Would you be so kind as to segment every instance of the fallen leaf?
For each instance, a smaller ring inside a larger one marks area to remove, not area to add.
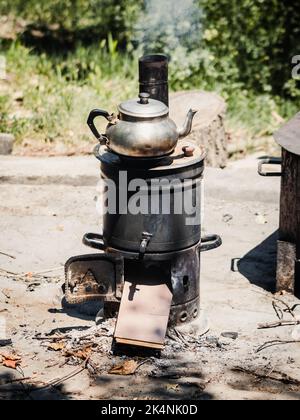
[[[114,367],[108,372],[109,374],[118,375],[122,375],[126,376],[127,375],[131,375],[135,373],[138,367],[138,363],[137,362],[133,360],[128,360],[130,361],[126,361],[122,364]]]
[[[58,342],[56,343],[52,343],[48,345],[48,349],[51,350],[56,351],[60,351],[64,349],[65,348],[65,344],[62,342]]]
[[[4,359],[7,359],[15,361],[20,360],[21,360],[21,357],[14,354],[11,354],[3,352],[1,354],[0,352],[0,356]]]
[[[5,359],[2,363],[3,366],[13,369],[16,369],[17,367],[20,363],[20,361]]]
[[[16,369],[21,363],[21,359],[19,356],[7,354],[1,354],[2,360],[2,365],[4,366],[12,369]]]
[[[91,347],[88,347],[88,348],[72,351],[74,350],[69,350],[65,351],[64,355],[67,357],[73,357],[78,358],[84,360],[86,360],[90,355],[91,351]]]

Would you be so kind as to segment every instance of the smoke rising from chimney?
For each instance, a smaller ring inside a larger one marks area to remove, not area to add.
[[[137,24],[137,40],[144,53],[150,53],[154,51],[166,53],[172,55],[173,51],[179,48],[183,48],[187,50],[195,49],[195,45],[200,44],[202,31],[201,26],[202,15],[198,0],[145,0],[145,8]]]

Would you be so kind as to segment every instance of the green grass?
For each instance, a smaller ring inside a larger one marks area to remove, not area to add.
[[[6,52],[8,74],[10,79],[10,95],[0,96],[1,131],[10,131],[15,135],[18,143],[34,143],[40,146],[50,144],[82,145],[92,140],[86,125],[87,115],[92,108],[99,107],[113,112],[118,102],[136,94],[135,70],[133,66],[133,60],[107,51],[105,45],[86,50],[80,47],[73,53],[59,57],[50,57],[44,54],[40,55],[35,54],[27,48],[17,43],[11,46]],[[23,98],[21,105],[12,99],[16,93]],[[9,117],[21,107],[17,119]]]
[[[133,52],[120,53],[114,40],[110,36],[107,42],[102,42],[88,48],[79,47],[73,52],[54,56],[36,53],[17,42],[10,45],[8,49],[2,51],[7,59],[7,68],[10,80],[8,93],[0,95],[0,131],[12,132],[16,137],[19,146],[29,145],[33,148],[56,148],[59,153],[71,149],[79,152],[90,148],[94,141],[87,127],[86,122],[89,111],[96,107],[113,112],[118,102],[137,95],[138,83],[137,57]],[[170,82],[173,89],[201,89],[214,90],[223,95],[228,103],[228,128],[232,134],[233,141],[236,141],[235,137],[245,137],[251,150],[255,144],[254,139],[270,135],[276,130],[282,121],[281,117],[285,119],[293,115],[297,110],[297,104],[268,94],[257,95],[238,86],[209,85],[205,79],[192,83],[188,77],[183,84],[179,83],[173,70]],[[106,123],[100,120],[99,125],[103,131]],[[21,102],[15,100],[16,95],[23,98]]]

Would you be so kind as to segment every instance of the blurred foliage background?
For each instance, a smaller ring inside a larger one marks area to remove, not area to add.
[[[262,149],[273,142],[268,138],[280,124],[299,110],[300,104],[299,81],[292,79],[292,57],[300,53],[300,9],[295,0],[93,0],[50,0],[46,2],[34,0],[0,0],[0,53],[7,58],[7,80],[0,84],[0,131],[11,131],[16,135],[21,148],[37,152],[53,151],[58,153],[87,151],[93,141],[87,131],[85,122],[88,111],[94,107],[113,109],[121,100],[137,94],[137,58],[144,53],[161,52],[170,55],[170,81],[172,90],[191,89],[215,90],[224,96],[228,103],[228,130],[232,142],[245,141],[245,151]]]

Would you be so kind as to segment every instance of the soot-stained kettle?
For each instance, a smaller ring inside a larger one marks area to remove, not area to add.
[[[191,109],[188,113],[183,127],[177,128],[176,124],[169,117],[169,109],[164,103],[150,98],[150,94],[146,93],[141,93],[138,98],[121,103],[118,108],[118,117],[114,114],[110,114],[106,111],[98,109],[91,111],[87,123],[95,137],[99,140],[101,144],[106,144],[109,149],[115,153],[126,157],[147,158],[161,157],[172,153],[176,146],[179,138],[184,138],[191,132],[193,119],[197,111]],[[105,135],[99,134],[94,122],[95,118],[100,116],[105,117],[109,123],[106,129]]]

